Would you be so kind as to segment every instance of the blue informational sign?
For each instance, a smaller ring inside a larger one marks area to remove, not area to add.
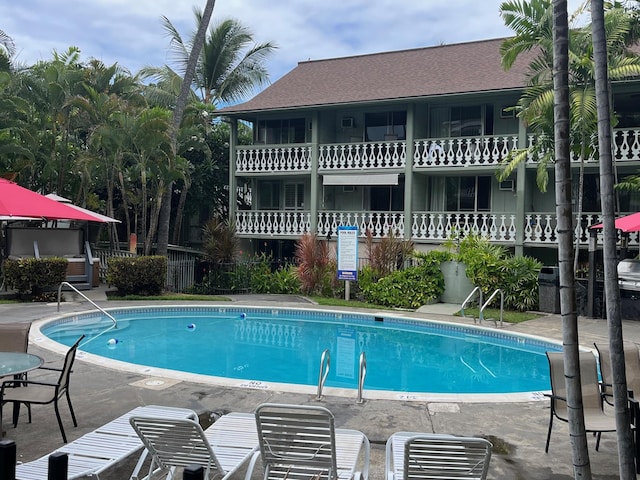
[[[338,235],[337,250],[338,272],[338,280],[357,280],[358,266],[358,226],[339,226],[337,231]]]

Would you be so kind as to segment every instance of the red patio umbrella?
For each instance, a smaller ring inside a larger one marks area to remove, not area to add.
[[[98,217],[76,209],[64,204],[48,198],[40,194],[20,186],[15,183],[0,177],[0,216],[4,219],[37,218],[37,219],[58,220],[64,219],[100,222],[105,222]]]
[[[640,231],[640,212],[636,212],[636,213],[624,216],[616,219],[615,222],[615,228],[625,233],[632,232]],[[603,223],[598,223],[600,224],[593,225],[589,228],[598,229],[603,228]]]

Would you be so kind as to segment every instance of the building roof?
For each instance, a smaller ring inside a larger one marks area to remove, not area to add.
[[[245,113],[285,109],[371,102],[376,101],[430,97],[442,95],[498,91],[524,88],[526,80],[525,76],[528,60],[521,57],[510,70],[506,71],[501,66],[500,46],[503,38],[482,41],[330,59],[300,62],[295,68],[247,102],[222,109],[217,113],[224,114]]]

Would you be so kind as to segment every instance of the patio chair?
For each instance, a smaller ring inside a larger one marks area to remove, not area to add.
[[[173,479],[177,469],[192,465],[199,465],[205,468],[205,479],[219,478],[223,480],[228,478],[249,461],[258,448],[258,443],[254,417],[249,414],[231,413],[220,418],[204,432],[197,421],[186,419],[170,419],[159,416],[133,416],[128,420],[151,456],[149,474],[140,480],[155,478],[165,475],[167,479]],[[138,466],[131,478],[137,480]]]
[[[11,352],[26,353],[28,349],[28,344],[29,334],[31,326],[31,322],[11,322],[9,323],[0,323],[0,351],[5,352]],[[28,378],[26,373],[17,378]],[[0,377],[0,382],[9,378],[7,377]]]
[[[492,444],[484,438],[462,437],[447,435],[412,432],[398,432],[391,435],[386,444],[386,480],[427,480],[434,479],[443,480],[460,478],[482,480],[487,477],[492,450]]]
[[[129,417],[136,415],[148,415],[161,416],[165,418],[185,418],[198,419],[197,415],[192,410],[181,408],[151,405],[138,407],[132,410],[65,445],[31,462],[19,463],[16,467],[16,480],[42,480],[48,478],[48,470],[49,456],[53,453],[63,453],[68,455],[68,480],[91,477],[99,480],[101,474],[122,463],[141,451],[144,447],[138,436],[129,423]],[[147,457],[144,450],[138,461],[136,472],[142,465]]]
[[[368,479],[370,447],[369,440],[361,431],[347,429],[335,429],[333,414],[325,408],[317,406],[305,406],[267,403],[259,406],[255,411],[260,449],[256,454],[262,458],[265,480],[305,480]],[[357,471],[359,458],[363,456],[361,470]]]
[[[636,344],[629,342],[623,342],[625,364],[627,388],[629,392],[629,396],[632,398],[640,399],[640,352]],[[598,353],[598,357],[602,382],[602,392],[604,400],[611,405],[613,396],[612,385],[612,371],[609,343],[593,343]]]
[[[604,413],[597,371],[597,364],[595,355],[590,352],[580,352],[580,369],[585,427],[585,431],[595,433],[597,437],[596,450],[598,450],[602,432],[612,432],[616,430],[615,418]],[[554,417],[562,421],[568,422],[568,416],[566,398],[566,391],[564,371],[564,360],[562,352],[546,352],[549,363],[552,394],[544,394],[550,398],[550,414],[547,438],[544,453],[548,453]]]
[[[0,323],[0,351],[9,352],[27,352],[29,333],[31,326],[31,322],[12,322],[8,323]]]
[[[74,427],[77,427],[77,422],[69,394],[69,381],[78,346],[84,335],[82,335],[67,351],[62,368],[42,367],[38,370],[51,370],[60,372],[57,382],[46,382],[20,379],[4,381],[0,390],[0,424],[2,420],[2,408],[5,403],[12,402],[16,408],[16,404],[26,404],[28,411],[28,419],[31,424],[31,405],[43,405],[53,403],[57,420],[64,443],[68,442],[67,440],[60,414],[58,402],[61,397],[66,396]],[[17,428],[18,416],[14,414],[13,423]]]

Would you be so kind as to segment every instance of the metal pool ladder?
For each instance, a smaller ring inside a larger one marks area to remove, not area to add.
[[[330,354],[328,349],[326,349],[322,352],[321,356],[319,374],[317,392],[316,399],[319,400],[322,398],[322,391],[327,377],[330,369]],[[323,371],[323,366],[324,368],[324,374]]]
[[[112,325],[97,335],[90,338],[80,346],[86,345],[86,344],[102,335],[108,331],[117,328],[117,322],[116,318],[107,312],[90,299],[70,283],[65,281],[60,284],[58,288],[58,296],[57,311],[60,312],[61,295],[63,286],[67,286],[76,293],[78,294],[90,303],[112,321]]]
[[[364,402],[363,395],[363,391],[364,383],[366,375],[367,368],[366,361],[366,355],[364,351],[360,355],[359,365],[358,386],[358,394],[357,403],[361,404]]]

